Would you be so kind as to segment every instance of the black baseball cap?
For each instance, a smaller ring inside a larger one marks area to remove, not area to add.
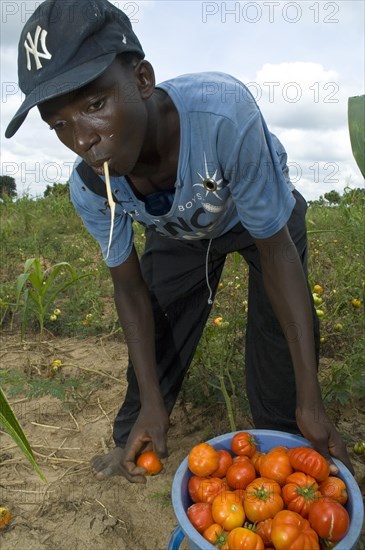
[[[6,129],[5,135],[8,139],[13,136],[24,121],[30,109],[45,101],[80,88],[94,80],[106,70],[120,53],[135,53],[144,59],[144,52],[138,39],[134,33],[128,16],[107,0],[46,0],[39,5],[23,28],[18,47],[18,76],[20,89],[25,95],[25,99]]]

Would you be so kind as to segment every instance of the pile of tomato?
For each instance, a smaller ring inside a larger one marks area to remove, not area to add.
[[[254,436],[247,432],[236,432],[231,441],[231,450],[217,450],[207,443],[201,443],[192,448],[188,456],[188,466],[192,474],[187,486],[192,503],[187,510],[187,515],[194,528],[208,541],[221,550],[259,550],[263,549],[288,550],[316,550],[322,548],[334,547],[347,533],[350,523],[350,518],[344,506],[347,500],[346,484],[338,477],[331,475],[327,461],[315,450],[305,447],[289,448],[278,446],[265,453],[259,451]]]

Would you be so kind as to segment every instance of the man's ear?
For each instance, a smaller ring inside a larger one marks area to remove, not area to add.
[[[149,62],[145,60],[141,60],[135,67],[134,69],[137,80],[137,85],[139,89],[142,99],[148,99],[152,94],[155,88],[155,76],[154,71],[152,66]]]

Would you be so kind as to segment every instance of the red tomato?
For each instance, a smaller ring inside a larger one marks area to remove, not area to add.
[[[242,526],[245,519],[244,509],[239,496],[233,492],[229,491],[225,491],[215,497],[212,504],[212,513],[214,521],[222,526],[226,530],[231,530],[236,527]]]
[[[226,543],[227,536],[224,532],[223,527],[217,523],[212,523],[203,533],[203,537],[207,540],[212,544],[220,548]]]
[[[254,437],[250,433],[244,432],[237,432],[233,437],[231,441],[231,450],[237,455],[242,456],[246,456],[251,457],[255,453],[256,449],[256,442]]]
[[[245,489],[248,484],[256,478],[256,470],[251,462],[248,457],[244,461],[242,456],[242,460],[234,463],[228,468],[226,475],[226,480],[229,486],[233,489]]]
[[[228,543],[229,549],[236,550],[264,550],[264,545],[263,541],[259,535],[252,530],[244,527],[239,527],[233,529],[228,535]]]
[[[187,509],[187,515],[194,528],[201,534],[211,525],[214,523],[212,513],[212,504],[208,503],[199,502],[192,505]]]
[[[139,455],[136,462],[137,466],[142,467],[146,469],[145,475],[155,475],[159,473],[163,469],[163,465],[160,460],[157,456],[153,451],[146,451]]]
[[[274,481],[266,478],[260,477],[249,484],[246,488],[244,500],[244,508],[247,519],[254,523],[270,518],[274,518],[275,514],[284,508],[284,503],[282,498],[280,485]]]
[[[272,518],[268,518],[268,519],[258,522],[256,526],[256,532],[262,539],[264,543],[265,547],[270,546],[272,546],[271,534],[272,522]]]
[[[218,458],[219,459],[218,468],[211,474],[212,476],[221,478],[225,477],[227,471],[229,466],[232,464],[233,460],[231,454],[226,450],[217,450]]]
[[[343,480],[338,477],[334,476],[330,476],[320,483],[319,487],[320,493],[324,496],[329,497],[337,501],[343,505],[347,502],[348,497],[346,485]]]
[[[290,463],[287,451],[279,448],[276,449],[274,448],[262,457],[261,457],[259,465],[260,476],[272,479],[278,482],[281,486],[285,484],[286,479],[293,471],[292,467]]]
[[[265,454],[259,451],[257,449],[253,455],[252,454],[251,460],[252,464],[253,464],[258,475],[259,475],[259,466],[261,461],[261,457]]]
[[[350,521],[349,516],[346,510],[339,502],[327,497],[322,497],[313,503],[310,508],[308,517],[310,525],[318,534],[322,538],[330,542],[337,542],[343,538],[349,529]]]
[[[190,452],[188,456],[188,466],[190,470],[194,475],[203,476],[207,476],[212,474],[218,467],[219,460],[217,452],[212,446],[207,443],[203,442],[193,447]]]
[[[218,478],[209,477],[205,478],[201,478],[200,483],[196,481],[195,489],[195,493],[193,489],[193,496],[192,500],[198,502],[212,502],[215,497],[220,493],[225,490],[227,490],[227,485],[224,479]]]
[[[311,528],[309,522],[299,514],[296,513],[289,510],[282,510],[276,514],[272,521],[271,536],[272,541],[276,550],[320,550],[319,542],[317,533]]]
[[[188,490],[190,497],[191,498],[193,502],[199,502],[199,497],[198,490],[201,483],[205,478],[198,476],[193,476],[189,479],[188,484]]]
[[[303,472],[313,477],[318,481],[324,481],[330,474],[329,464],[323,456],[313,449],[305,447],[296,447],[288,450],[288,455],[291,465],[294,470]]]
[[[312,503],[321,496],[317,482],[314,478],[301,472],[293,472],[287,479],[282,491],[282,496],[285,504],[288,509],[298,513],[307,519],[309,510]]]

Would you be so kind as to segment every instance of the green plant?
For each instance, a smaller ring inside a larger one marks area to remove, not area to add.
[[[365,95],[360,96],[350,97],[348,100],[348,122],[351,144],[353,155],[363,176],[365,177]]]
[[[24,267],[24,272],[18,277],[16,287],[16,304],[18,309],[20,304],[21,294],[23,293],[24,308],[23,313],[23,319],[21,333],[21,337],[23,340],[26,329],[31,304],[33,305],[40,329],[40,335],[43,336],[45,318],[58,295],[81,279],[92,274],[88,274],[78,275],[68,262],[61,262],[43,271],[42,270],[39,258],[31,258],[26,261]]]
[[[42,480],[46,481],[46,479],[36,462],[31,448],[26,436],[13,411],[5,395],[0,386],[0,422],[4,427],[5,429],[13,439],[31,464]]]

